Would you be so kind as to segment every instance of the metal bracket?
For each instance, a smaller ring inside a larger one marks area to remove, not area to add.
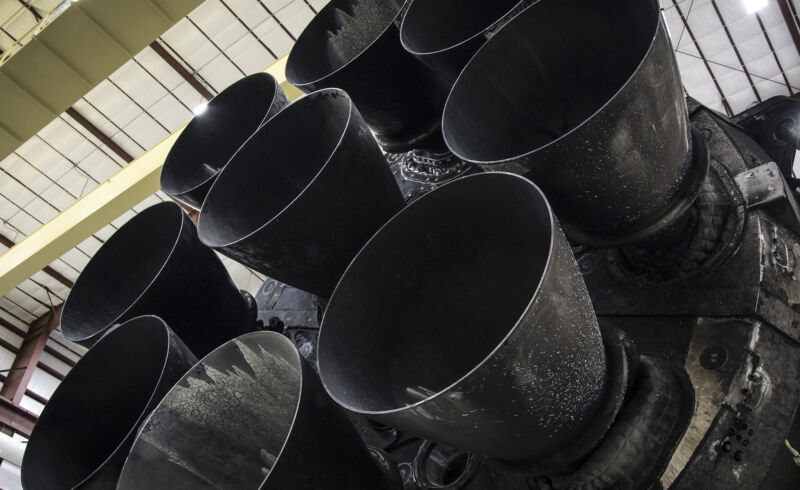
[[[782,221],[795,233],[800,233],[800,209],[793,193],[778,166],[775,162],[769,162],[736,175],[735,180],[747,204],[747,209],[770,207]]]

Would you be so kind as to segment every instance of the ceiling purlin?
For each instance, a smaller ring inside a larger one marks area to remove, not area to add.
[[[107,147],[121,158],[127,163],[133,162],[133,157],[129,154],[81,114],[73,107],[71,107],[66,110],[66,114],[67,114],[88,131],[97,138]]]
[[[25,0],[17,0],[23,7],[33,15],[35,22],[40,22],[44,17],[38,12],[36,8],[31,5],[30,3]]]
[[[196,75],[191,73],[160,44],[159,40],[155,40],[148,46],[155,52],[188,83],[204,97],[207,101],[213,99],[213,94],[204,86]],[[170,90],[140,62],[136,58],[132,58],[142,69],[185,108],[191,112],[192,109],[188,106]]]
[[[248,34],[252,35],[256,42],[258,42],[272,57],[277,59],[278,55],[263,42],[256,34],[252,32],[247,25],[227,4],[224,0],[218,0],[223,6],[238,22],[245,29]],[[266,10],[266,6],[262,5]],[[267,10],[268,14],[269,12],[268,8]],[[280,24],[280,21],[277,22]]]
[[[135,144],[141,151],[145,151],[146,149],[143,145],[139,143],[136,139],[122,128],[112,119],[107,116],[97,107],[88,99],[84,96],[79,100],[89,106],[95,111],[99,114],[107,121],[114,126],[116,130],[123,134],[126,138]]]
[[[778,67],[785,84],[790,95],[793,95],[794,93],[788,78],[774,48],[772,41],[764,25],[760,15],[756,11],[755,17],[759,25],[760,29],[764,36],[769,48]]]
[[[800,27],[799,29],[800,21],[798,19],[795,7],[789,0],[776,0],[785,23],[789,31],[798,54],[800,54]]]
[[[239,71],[242,76],[246,76],[246,72],[240,68],[220,46],[211,39],[206,32],[201,29],[190,16],[187,16],[186,19],[202,36],[206,38],[211,45],[225,58]]]
[[[688,23],[687,19],[679,5],[677,0],[671,0],[674,6],[681,19],[684,28],[689,35],[717,90],[720,96],[724,108],[729,117],[733,116],[733,111],[708,61],[699,45],[695,36]]]
[[[711,0],[711,4],[721,24],[731,46],[737,58],[754,94],[758,102],[762,102],[762,98],[758,91],[747,67],[734,40],[715,0]]]
[[[163,37],[159,37],[156,42],[161,43],[169,52],[166,54],[171,54],[179,60],[188,69],[191,76],[199,80],[202,84],[203,91],[199,90],[195,85],[195,84],[184,77],[182,71],[175,65],[168,61],[168,64],[174,69],[197,90],[205,97],[209,95],[213,96],[206,99],[209,100],[218,92],[211,83],[205,80],[200,73],[189,64]],[[156,50],[157,54],[167,61],[158,50]],[[207,86],[211,91],[210,93],[206,88]]]
[[[281,28],[290,38],[294,43],[296,40],[296,38],[272,11],[264,4],[262,0],[257,0],[259,4],[267,13],[271,17],[276,21]],[[306,4],[312,11],[315,15],[317,12],[314,8],[308,1],[309,0],[304,0]],[[270,49],[270,55],[271,53],[276,59],[277,57]]]

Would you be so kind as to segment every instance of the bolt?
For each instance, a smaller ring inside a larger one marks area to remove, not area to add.
[[[725,452],[729,452],[732,448],[732,445],[730,441],[727,441],[723,443],[723,449]]]

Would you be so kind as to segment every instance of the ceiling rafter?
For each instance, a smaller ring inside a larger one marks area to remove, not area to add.
[[[164,97],[168,97],[168,96],[173,98],[187,110],[187,111],[192,112],[192,109],[172,91],[157,77],[140,62],[134,57],[132,60],[138,66],[154,80],[161,88],[165,90],[166,94]],[[209,96],[212,96],[206,90]],[[169,55],[165,50],[165,54]],[[193,80],[197,80],[193,77],[192,78]],[[181,65],[178,63],[179,67]],[[211,99],[206,99],[209,100]]]
[[[109,118],[85,96],[81,98],[81,102],[86,104],[90,107],[100,115],[107,121],[115,127],[115,129],[121,133],[143,151],[147,149],[116,123],[116,122]]]
[[[28,315],[35,319],[38,316],[31,312],[21,306],[6,296],[3,296],[0,300],[4,300]],[[0,306],[0,309],[17,320],[21,322],[26,325],[28,325],[29,321],[27,321],[22,318],[9,310],[6,307]]]
[[[259,4],[267,13],[271,17],[276,21],[281,28],[290,38],[293,42],[296,41],[296,37],[292,34],[279,18],[272,12],[262,0],[257,0]],[[317,13],[307,0],[305,2],[311,9],[315,14]],[[273,54],[273,57],[277,58],[278,57]]]
[[[129,100],[141,110],[145,114],[151,119],[168,134],[170,134],[170,130],[161,122],[156,118],[134,98],[123,89],[115,82],[109,76],[106,80],[123,94]]]
[[[304,2],[316,16],[317,12],[318,13],[317,9],[311,4],[309,0],[303,0]],[[258,1],[261,2],[261,0]]]
[[[708,63],[713,66],[716,66],[741,73],[745,73],[741,69],[722,63],[711,60],[708,60]],[[751,76],[765,82],[770,82],[779,85],[784,86],[783,82],[770,79],[751,72]],[[676,50],[676,54],[677,53],[697,59],[702,61],[701,57],[692,53],[681,50]],[[795,91],[797,87],[792,87],[791,92]]]
[[[247,25],[228,5],[224,0],[216,0],[221,3],[226,10],[235,18],[240,25],[244,27],[245,31],[255,39],[257,43],[263,47],[274,59],[278,59],[278,55],[263,42],[256,34],[252,32]],[[279,20],[275,19],[281,27],[283,27]],[[227,59],[232,62],[230,58]]]
[[[28,321],[25,320],[21,318],[14,313],[10,311],[5,307],[1,305],[0,306],[0,311],[1,311],[18,321],[24,325],[28,326]],[[0,301],[4,299],[9,302],[13,304],[15,304],[13,302],[4,296],[4,297],[0,298]]]
[[[107,147],[121,158],[127,163],[130,163],[134,158],[124,150],[107,135],[105,134],[81,114],[73,107],[71,107],[66,110],[66,114],[67,114],[99,140]]]
[[[734,113],[714,73],[711,68],[707,59],[703,53],[692,30],[677,1],[678,0],[671,0],[676,10],[679,15],[684,27],[689,35],[717,90],[720,96],[722,104],[728,116],[732,117]]]
[[[210,100],[213,98],[213,94],[201,83],[200,79],[186,69],[178,60],[174,58],[158,40],[154,40],[149,46],[154,51],[190,85],[203,96],[206,100]]]
[[[193,68],[162,36],[157,41],[181,62],[186,68],[191,76],[198,79],[203,84],[202,86],[204,90],[210,90],[212,96],[206,100],[210,100],[218,92],[211,83],[205,80],[198,70]],[[170,66],[180,74],[182,73],[177,67],[171,64]],[[188,83],[194,87],[193,82]]]
[[[798,53],[800,56],[800,30],[798,27],[798,19],[793,13],[794,6],[791,4],[789,0],[776,0],[785,23]]]
[[[39,13],[35,7],[25,0],[17,0],[24,8],[32,14],[36,22],[42,21],[43,16]]]
[[[237,69],[242,76],[246,76],[246,72],[232,60],[228,54],[216,43],[201,29],[191,17],[190,15],[186,15],[186,20],[213,46],[222,56],[226,58],[231,65]]]
[[[762,98],[755,85],[748,69],[734,40],[718,6],[715,0],[711,0],[711,4],[720,22],[732,48],[741,66],[743,72],[747,78],[751,88],[756,98],[760,102],[762,102]]]
[[[771,39],[764,25],[760,15],[756,11],[755,17],[759,25],[760,29],[763,34],[772,55],[779,69],[781,75],[784,81],[790,96],[794,94],[791,84],[788,78],[781,62],[776,52]]]

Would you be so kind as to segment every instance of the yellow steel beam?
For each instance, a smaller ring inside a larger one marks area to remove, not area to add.
[[[183,129],[182,127],[116,173],[16,245],[0,256],[0,296],[4,295],[26,279],[52,262],[158,190],[161,168],[170,149]],[[286,81],[285,70],[287,54],[263,70],[274,76],[292,101],[303,94]]]
[[[4,158],[45,126],[142,49],[199,5],[203,0],[83,0],[45,19],[22,40],[0,56],[0,160]]]

